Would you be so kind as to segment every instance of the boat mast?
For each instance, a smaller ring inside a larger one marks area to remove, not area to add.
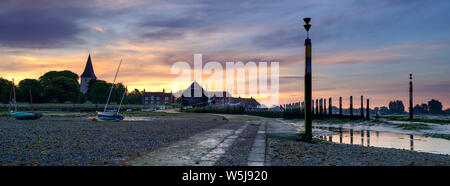
[[[123,97],[122,95],[121,101],[119,105],[119,107],[116,114],[120,113],[119,112],[124,98],[127,90],[127,89],[126,87],[123,93]]]
[[[13,87],[14,101],[14,111],[16,114],[17,110],[16,97],[15,89],[14,80],[14,79],[13,80],[13,85],[12,83]]]
[[[8,112],[11,112],[11,106],[12,98],[13,86],[11,86],[10,93],[9,102],[8,100],[9,103]]]
[[[117,70],[112,84],[107,100],[106,104],[105,105],[104,112],[106,112],[107,107],[109,100],[111,96],[112,91],[116,80],[116,78],[118,74],[118,72],[120,68],[122,61],[122,59],[121,59]]]
[[[31,89],[29,89],[30,99],[31,106],[32,110],[33,115],[34,114],[34,110],[32,96]]]

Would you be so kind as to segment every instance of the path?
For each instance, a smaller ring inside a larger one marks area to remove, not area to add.
[[[235,119],[238,117],[228,117],[230,119],[229,123],[219,127],[205,131],[186,139],[165,147],[151,151],[144,155],[124,163],[128,165],[141,166],[202,166],[225,165],[249,165],[251,166],[264,165],[266,141],[265,140],[265,130],[266,126],[265,122],[259,121],[246,121]]]

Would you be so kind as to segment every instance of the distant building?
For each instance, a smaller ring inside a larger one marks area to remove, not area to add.
[[[166,93],[164,88],[162,92],[145,92],[145,90],[144,90],[142,98],[142,104],[146,104],[145,105],[149,104],[153,105],[156,104],[160,105],[161,104],[170,104],[175,103],[175,98],[172,93]]]
[[[180,99],[183,106],[205,106],[209,104],[216,105],[241,105],[247,108],[255,108],[261,105],[253,98],[243,98],[239,97],[237,98],[233,97],[229,92],[225,91],[210,91],[208,92],[203,89],[197,82],[193,82],[190,87],[182,92]],[[202,93],[201,96],[193,97],[195,89]]]
[[[181,93],[181,97],[180,98],[182,106],[204,106],[208,105],[208,98],[205,93],[206,93],[202,87],[196,82],[194,81],[186,90]],[[200,94],[197,96],[196,97],[195,92],[199,92],[196,94]]]
[[[95,75],[92,63],[90,54],[89,54],[85,67],[84,71],[81,76],[81,78],[80,89],[82,93],[86,94],[88,90],[90,81],[94,81],[98,78]]]
[[[255,108],[259,106],[261,104],[253,98],[242,98],[238,97],[240,98],[234,98],[232,99],[232,103],[237,104],[239,104],[245,107],[246,108]]]
[[[226,104],[231,103],[231,102],[233,98],[230,93],[226,92],[228,91],[213,92],[211,91],[212,92],[207,92],[207,95],[211,104]]]

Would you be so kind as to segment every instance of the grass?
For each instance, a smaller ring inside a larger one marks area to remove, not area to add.
[[[411,121],[408,117],[402,116],[380,116],[383,118],[391,120],[400,121],[408,121],[417,122],[434,123],[443,125],[448,124],[450,124],[450,120],[433,119],[419,118],[415,118],[412,120]]]
[[[428,125],[424,124],[401,124],[396,127],[399,128],[400,128],[404,130],[425,130],[429,129]]]

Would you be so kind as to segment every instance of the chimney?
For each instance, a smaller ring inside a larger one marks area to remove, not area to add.
[[[165,93],[165,89],[163,89],[163,93]]]

